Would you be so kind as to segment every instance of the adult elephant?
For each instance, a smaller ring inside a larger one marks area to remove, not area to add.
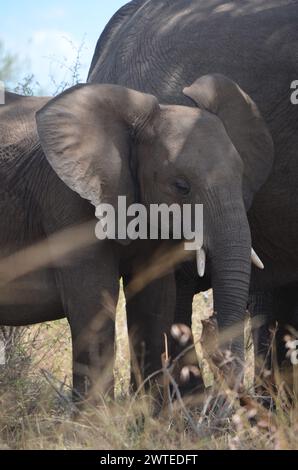
[[[251,231],[254,246],[265,266],[263,272],[253,268],[251,286],[253,315],[261,315],[266,311],[271,312],[275,288],[295,283],[298,277],[297,231],[298,227],[297,187],[298,107],[290,103],[291,83],[298,78],[297,43],[298,2],[285,0],[257,0],[226,2],[221,1],[147,0],[134,0],[125,5],[110,21],[98,42],[89,73],[88,82],[113,83],[153,94],[164,104],[199,108],[210,112],[221,120],[228,135],[241,158],[241,167],[237,173],[226,149],[220,144],[219,160],[213,160],[213,145],[204,157],[195,145],[188,165],[194,169],[188,182],[194,199],[205,204],[205,249],[207,253],[206,276],[201,280],[197,277],[195,265],[185,264],[177,273],[177,321],[189,322],[193,293],[213,286],[215,305],[221,330],[242,321],[247,301],[250,272],[249,256]],[[244,104],[250,101],[242,94],[242,101],[236,102],[233,97],[233,89],[227,81],[218,81],[213,77],[201,77],[219,72],[234,81],[253,98],[268,126],[275,148],[275,162],[270,178],[266,181],[273,161],[270,144],[264,147],[260,139],[261,134],[254,125],[254,132],[248,131],[249,120],[244,124],[241,118]],[[266,347],[268,330],[263,328],[262,336],[256,335],[257,348],[262,353]],[[239,339],[231,346],[238,350],[243,348]],[[164,181],[157,175],[157,184]],[[221,177],[224,166],[226,178]],[[217,138],[211,134],[214,145]],[[172,134],[173,143],[177,137]],[[255,261],[261,267],[260,259]]]

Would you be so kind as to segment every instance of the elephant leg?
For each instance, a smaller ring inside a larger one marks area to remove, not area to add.
[[[197,374],[197,359],[193,350],[184,355],[183,352],[191,345],[192,339],[192,331],[191,333],[192,323],[193,299],[196,293],[201,292],[203,286],[198,284],[198,277],[195,263],[183,263],[179,269],[175,271],[176,288],[175,331],[175,340],[172,345],[173,357],[177,358],[180,354],[182,356],[177,363],[176,373],[180,388],[180,392],[183,396],[203,389],[203,384],[201,376]]]
[[[124,289],[126,297],[126,304],[129,332],[133,357],[138,365],[134,375],[134,380],[138,381],[145,379],[151,374],[161,369],[162,365],[161,356],[165,352],[166,346],[165,334],[170,338],[170,330],[174,320],[174,316],[176,292],[174,274],[170,273],[163,277],[154,281],[149,284],[140,292],[134,295],[128,294],[128,289],[131,279],[130,275],[124,275]],[[138,378],[135,376],[140,373]]]
[[[270,291],[268,292],[256,292],[249,295],[248,309],[251,317],[253,341],[254,345],[255,369],[255,388],[260,401],[265,408],[271,409],[273,405],[271,390],[275,383],[274,379],[273,368],[272,342],[273,340],[272,330],[274,319],[274,294]]]
[[[289,338],[295,340],[298,338],[297,334],[298,328],[298,309],[297,284],[283,287],[279,291],[278,301],[275,302],[275,315],[279,325],[276,336],[276,360],[282,377],[289,387],[291,390],[293,386],[293,366],[290,359],[286,345]]]
[[[205,290],[205,286],[202,279],[199,285],[198,280],[197,269],[195,263],[188,262],[183,264],[182,264],[180,268],[176,270],[175,274],[176,286],[176,300],[175,319],[175,323],[187,325],[191,329],[192,309],[193,298],[196,293]],[[206,290],[208,288],[206,284]]]
[[[291,335],[291,330],[297,330],[298,325],[296,320],[298,307],[297,296],[297,290],[296,285],[283,287],[276,290],[272,293],[258,293],[250,297],[250,312],[253,317],[253,322],[258,323],[259,316],[265,315],[265,323],[260,327],[256,326],[253,331],[257,359],[257,363],[262,367],[262,371],[267,370],[272,370],[272,366],[278,367],[279,377],[288,385],[288,389],[291,390],[293,386],[293,371],[291,362],[287,356],[286,337]],[[270,325],[275,329],[275,353],[272,358],[272,336]],[[274,376],[270,375],[269,378],[271,384],[275,382]]]
[[[272,353],[271,355],[272,337],[271,328],[273,320],[273,293],[269,292],[258,292],[250,294],[249,299],[248,307],[252,322],[252,330],[255,353],[256,376],[263,375],[264,371],[271,371],[272,367]]]
[[[65,311],[67,315],[71,330],[73,354],[73,387],[75,400],[80,401],[86,397],[93,401],[97,401],[98,396],[110,390],[113,382],[113,369],[115,329],[115,315],[119,292],[118,265],[111,244],[105,242],[104,249],[99,244],[94,248],[86,250],[74,263],[57,270],[57,283],[60,290]]]
[[[194,285],[191,283],[185,284],[182,282],[177,282],[176,284],[177,298],[175,312],[175,324],[183,324],[191,328],[192,316],[192,311],[193,299],[195,292]]]

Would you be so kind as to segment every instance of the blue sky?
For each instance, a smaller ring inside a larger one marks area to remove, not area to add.
[[[80,73],[83,80],[85,80],[97,40],[104,27],[112,16],[122,5],[127,4],[128,0],[36,0],[3,0],[1,4],[1,23],[0,40],[4,42],[5,48],[11,52],[17,54],[21,64],[13,84],[17,83],[24,75],[33,73],[40,84],[43,91],[48,93],[54,91],[55,86],[51,77],[58,83],[71,77],[68,68],[74,63],[79,46],[84,42],[81,58],[82,67]]]

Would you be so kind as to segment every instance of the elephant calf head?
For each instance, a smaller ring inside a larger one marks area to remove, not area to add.
[[[76,86],[49,102],[37,115],[38,132],[46,157],[57,174],[69,187],[96,206],[102,203],[111,203],[116,209],[118,196],[126,196],[128,204],[135,201],[135,175],[139,184],[141,201],[146,204],[157,203],[204,204],[204,248],[210,261],[215,308],[218,312],[219,326],[225,327],[243,319],[247,298],[250,274],[251,240],[246,213],[252,202],[254,195],[265,181],[271,169],[273,158],[273,146],[271,137],[255,103],[232,80],[220,75],[209,75],[200,78],[183,92],[198,105],[194,107],[160,105],[155,97],[118,86],[94,84]]]

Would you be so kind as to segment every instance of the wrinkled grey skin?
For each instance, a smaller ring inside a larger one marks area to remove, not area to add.
[[[248,194],[244,183],[242,195],[239,189],[240,177],[232,174],[225,183],[208,185],[209,170],[200,171],[201,160],[195,147],[189,165],[193,167],[192,185],[195,195],[193,201],[205,203],[206,225],[207,271],[204,280],[197,279],[195,265],[186,264],[177,273],[177,321],[189,323],[193,293],[213,286],[215,297],[215,307],[221,329],[241,320],[246,302],[249,273],[247,250],[249,240],[247,220],[243,208],[243,202],[247,210],[253,246],[265,265],[265,271],[252,270],[251,307],[252,313],[258,315],[268,311],[272,315],[273,290],[296,282],[298,277],[298,256],[297,241],[298,221],[297,190],[298,164],[297,154],[298,142],[298,107],[290,103],[290,83],[298,78],[298,28],[298,2],[282,0],[237,1],[228,3],[223,1],[135,0],[123,7],[111,20],[98,42],[89,74],[89,82],[114,83],[154,94],[162,103],[204,107],[204,100],[196,100],[196,93],[183,94],[183,89],[204,74],[221,73],[235,81],[256,102],[274,140],[275,156],[274,168],[267,183],[260,189],[267,171],[266,165],[259,167],[257,159],[253,161],[253,170],[250,180],[258,183],[254,191]],[[265,350],[269,330],[264,328],[261,337],[256,341],[260,352]],[[223,148],[221,158],[227,169],[226,154]],[[236,242],[239,231],[242,235]]]

